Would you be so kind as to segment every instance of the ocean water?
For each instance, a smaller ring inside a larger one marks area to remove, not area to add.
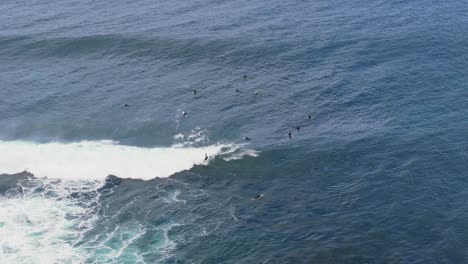
[[[468,3],[464,1],[363,1],[357,0],[273,1],[174,1],[2,0],[0,10],[0,263],[403,263],[468,263]],[[255,194],[263,194],[263,198],[253,201]]]

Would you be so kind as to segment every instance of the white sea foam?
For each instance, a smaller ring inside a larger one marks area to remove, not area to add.
[[[217,156],[228,161],[244,155],[257,155],[246,149],[246,145],[224,144],[216,144],[204,147],[192,147],[203,140],[205,135],[203,131],[193,131],[188,135],[182,135],[173,147],[147,148],[121,145],[113,141],[86,141],[71,143],[38,143],[22,141],[0,141],[0,173],[16,173],[26,170],[40,178],[29,178],[21,181],[18,188],[10,189],[5,196],[0,196],[0,263],[88,263],[100,262],[119,263],[123,260],[133,260],[145,263],[142,258],[143,254],[133,246],[134,242],[151,232],[137,222],[118,225],[115,230],[94,241],[83,242],[83,238],[88,231],[93,229],[100,216],[96,213],[100,210],[100,194],[97,190],[102,184],[102,180],[110,174],[125,178],[150,179],[156,177],[166,177],[183,170],[189,169],[195,165],[204,163],[205,154],[212,160]],[[151,244],[151,252],[158,252],[162,259],[171,256],[175,243],[168,235],[169,230],[179,223],[173,223],[158,227],[151,239],[157,242]],[[179,191],[176,191],[167,198],[171,202],[187,202],[178,198]]]
[[[226,161],[237,160],[241,159],[245,156],[256,157],[258,157],[259,153],[258,151],[250,149],[244,149],[240,148],[236,149],[230,150],[231,151],[228,156],[227,154],[226,156],[227,152],[223,158]]]
[[[96,190],[100,184],[96,182],[65,182],[47,179],[28,179],[20,183],[21,187],[13,194],[0,197],[0,263],[45,263],[84,263],[87,255],[85,249],[74,245],[81,240],[83,234],[92,228],[97,216],[94,211],[98,205],[99,194]],[[86,193],[87,199],[75,199],[70,195],[75,192]]]
[[[199,127],[196,127],[189,132],[185,134],[181,133],[174,135],[173,138],[175,143],[174,146],[181,147],[191,147],[198,146],[202,144],[206,144],[205,145],[210,143],[210,139],[209,138],[206,130]]]
[[[177,172],[190,169],[195,165],[204,163],[205,153],[211,158],[218,155],[236,150],[240,146],[232,144],[218,144],[202,147],[189,147],[178,145],[170,147],[161,147],[149,148],[121,145],[113,141],[84,141],[72,143],[38,143],[22,141],[0,141],[0,173],[16,173],[27,170],[38,177],[43,177],[72,180],[90,180],[103,179],[109,175],[113,175],[124,178],[135,178],[147,180],[157,177],[167,177]]]

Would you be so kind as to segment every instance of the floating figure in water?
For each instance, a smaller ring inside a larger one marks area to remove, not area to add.
[[[247,75],[243,75],[243,79],[247,79]]]
[[[288,136],[291,140],[292,136],[292,133],[290,132],[289,131]]]
[[[245,139],[246,141],[250,141],[251,139],[250,138],[246,136]]]
[[[257,96],[258,94],[258,92],[255,92],[254,95]]]
[[[308,116],[309,121],[312,117],[311,115],[308,115]]]
[[[205,156],[204,161],[207,161],[209,157],[208,156],[205,152]]]
[[[235,93],[239,93],[242,92],[238,89],[234,90],[237,92]]]
[[[296,130],[299,131],[300,129],[300,127],[298,126],[296,126]]]
[[[263,198],[263,194],[257,194],[251,199],[253,200],[257,200]]]
[[[197,94],[197,90],[195,89],[192,91],[195,96]]]
[[[127,104],[125,104],[124,107],[129,107],[129,105]]]
[[[184,111],[183,110],[182,114],[185,118],[187,115],[188,114]]]

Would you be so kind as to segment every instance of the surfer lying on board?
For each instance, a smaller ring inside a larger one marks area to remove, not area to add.
[[[263,198],[263,194],[257,194],[251,199],[253,200],[257,200]]]

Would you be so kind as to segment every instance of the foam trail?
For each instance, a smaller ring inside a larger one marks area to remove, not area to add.
[[[0,196],[0,257],[1,263],[84,263],[87,256],[85,249],[75,246],[81,239],[82,235],[92,228],[97,217],[95,213],[98,209],[99,194],[96,189],[101,185],[96,182],[65,182],[48,179],[30,179],[19,182],[20,189],[12,189],[4,196]],[[85,194],[80,200],[74,199],[70,194],[78,192]]]
[[[224,152],[229,152],[239,147],[235,145],[218,144],[204,147],[181,147],[175,146],[171,147],[149,148],[121,145],[113,141],[84,141],[72,143],[46,143],[42,144],[23,141],[0,141],[0,173],[12,174],[27,170],[38,177],[44,177],[71,180],[96,180],[103,179],[111,174],[123,178],[135,178],[147,180],[157,177],[167,177],[177,172],[190,169],[195,165],[204,163],[205,152],[210,158]]]

